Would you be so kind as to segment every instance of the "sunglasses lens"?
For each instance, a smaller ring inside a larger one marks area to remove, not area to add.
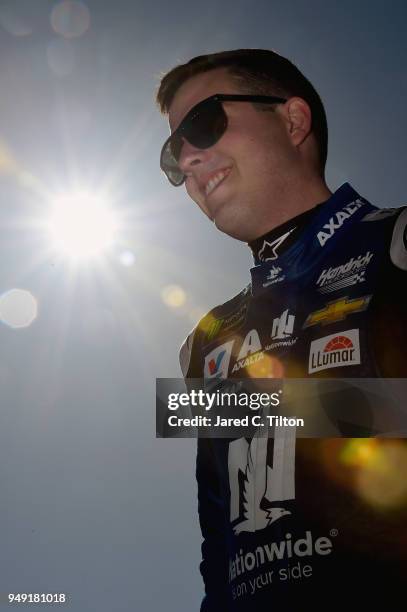
[[[184,136],[189,143],[194,146],[203,149],[211,147],[218,141],[225,131],[227,126],[227,118],[221,103],[215,100],[207,103],[194,115],[191,118],[185,131]]]
[[[176,186],[181,185],[185,178],[183,173],[178,164],[183,144],[184,139],[188,141],[191,145],[201,149],[205,149],[214,145],[221,137],[224,133],[227,127],[227,117],[220,102],[216,100],[212,100],[203,105],[185,119],[185,123],[181,123],[180,127],[173,134],[166,142],[161,153],[161,167],[172,184]]]

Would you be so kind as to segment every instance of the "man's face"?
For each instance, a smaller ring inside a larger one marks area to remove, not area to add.
[[[228,118],[228,127],[218,142],[208,149],[198,149],[185,140],[178,163],[186,176],[186,188],[189,195],[220,230],[240,240],[250,241],[290,218],[290,214],[282,210],[282,201],[293,167],[298,160],[296,149],[290,138],[289,124],[283,111],[283,105],[274,105],[275,112],[258,111],[250,102],[222,102]],[[169,110],[169,119],[172,132],[177,128],[190,109],[204,99],[217,93],[230,94],[242,93],[224,68],[197,75],[185,82],[177,92]]]

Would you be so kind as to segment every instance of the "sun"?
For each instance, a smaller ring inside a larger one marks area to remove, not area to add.
[[[104,196],[81,191],[56,197],[53,201],[47,225],[51,239],[53,248],[69,258],[76,260],[89,259],[99,256],[113,245],[119,228],[117,215],[108,201]]]

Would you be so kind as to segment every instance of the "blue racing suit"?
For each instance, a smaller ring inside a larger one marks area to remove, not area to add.
[[[377,601],[378,594],[386,592],[389,604],[403,592],[407,567],[407,447],[401,439],[358,438],[296,439],[284,432],[272,438],[198,439],[197,466],[199,517],[203,537],[201,570],[206,592],[201,612],[284,609],[324,609],[334,601],[351,605],[360,600],[364,605]],[[324,203],[295,218],[251,243],[255,264],[251,271],[251,283],[235,297],[208,313],[193,330],[181,348],[180,360],[184,378],[232,378],[383,377],[406,377],[407,327],[403,288],[407,269],[407,208],[379,209],[357,194],[349,184],[344,184]]]

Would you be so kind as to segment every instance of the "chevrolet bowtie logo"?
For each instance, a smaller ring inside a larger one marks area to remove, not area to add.
[[[306,320],[303,327],[305,328],[319,324],[325,325],[343,320],[350,314],[366,310],[372,296],[370,295],[354,299],[342,298],[332,302],[323,308],[310,314]]]

